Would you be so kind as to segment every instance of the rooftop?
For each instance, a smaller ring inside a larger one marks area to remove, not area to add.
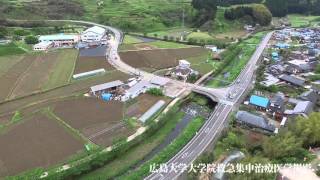
[[[236,115],[236,119],[241,122],[245,123],[249,125],[264,129],[273,132],[275,129],[275,127],[271,125],[268,124],[266,120],[262,117],[249,113],[245,111],[239,111]]]
[[[39,37],[39,41],[57,40],[58,39],[69,40],[73,40],[79,37],[77,36],[79,35],[71,34],[65,34],[61,33],[61,34],[48,35],[44,35]]]
[[[262,97],[254,95],[253,94],[250,98],[250,104],[252,104],[260,107],[267,108],[269,104],[270,100],[269,102],[269,99]]]
[[[93,32],[94,32],[98,34],[105,34],[106,30],[103,28],[98,26],[94,26],[90,28],[89,28],[82,33]]]
[[[298,78],[294,76],[283,74],[285,75],[282,75],[278,78],[282,80],[298,86],[303,86],[305,82],[305,80],[303,79]]]
[[[98,85],[94,86],[91,87],[91,91],[94,92],[95,92],[111,88],[123,85],[125,83],[121,82],[123,81],[117,80],[115,81],[114,81]]]

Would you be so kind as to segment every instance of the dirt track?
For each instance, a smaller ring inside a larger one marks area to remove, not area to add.
[[[2,176],[13,175],[31,169],[38,167],[47,167],[62,162],[75,153],[83,149],[83,145],[80,141],[76,139],[70,134],[54,120],[48,118],[41,114],[36,114],[34,117],[14,126],[9,128],[8,131],[0,136],[0,177]]]
[[[178,60],[184,59],[188,57],[194,57],[208,51],[206,49],[199,47],[192,47],[192,48],[170,49],[159,49],[151,50],[135,51],[121,52],[120,55],[122,60],[128,64],[136,68],[146,68],[163,69],[175,66],[178,64]]]

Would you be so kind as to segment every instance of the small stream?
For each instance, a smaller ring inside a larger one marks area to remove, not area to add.
[[[153,158],[156,154],[160,152],[172,142],[177,138],[184,129],[195,117],[199,117],[199,116],[203,117],[207,119],[210,115],[210,111],[209,109],[199,105],[195,103],[189,103],[180,110],[186,113],[185,114],[183,118],[178,122],[176,126],[172,131],[165,139],[163,142],[154,149],[152,151],[133,167],[133,169],[135,169],[139,167],[147,161]]]

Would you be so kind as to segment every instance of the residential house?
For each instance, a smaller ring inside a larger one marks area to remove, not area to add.
[[[268,123],[266,119],[262,117],[249,113],[245,111],[239,111],[236,115],[236,121],[238,124],[247,126],[251,128],[256,128],[261,129],[265,131],[273,133],[275,130],[275,126]]]
[[[268,98],[267,98],[254,95],[253,94],[250,98],[249,103],[254,106],[258,108],[263,110],[267,110],[268,106],[269,108],[270,102]]]
[[[279,92],[276,95],[271,98],[270,103],[269,109],[272,114],[277,120],[281,120],[283,117],[283,116],[285,109],[285,95],[283,93]]]
[[[276,75],[280,75],[284,73],[286,69],[285,68],[282,64],[276,64],[272,65],[268,67],[268,72],[273,75],[278,76]]]
[[[286,71],[293,74],[301,73],[305,73],[313,71],[316,67],[318,63],[317,61],[307,62],[303,60],[292,60],[285,63],[289,66],[286,66]]]
[[[314,90],[310,90],[308,91],[307,91],[303,93],[299,96],[299,99],[306,101],[311,101],[309,102],[316,103],[318,101],[319,97],[319,96]]]
[[[291,75],[282,74],[284,75],[279,76],[279,79],[288,83],[295,86],[303,87],[305,83],[305,80]]]
[[[292,110],[286,110],[284,113],[288,115],[296,116],[297,115],[301,115],[307,117],[313,110],[314,104],[312,102],[308,101],[298,101],[294,109]]]

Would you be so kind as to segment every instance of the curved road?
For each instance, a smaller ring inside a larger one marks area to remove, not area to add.
[[[218,102],[218,104],[208,120],[205,123],[193,139],[177,154],[167,162],[168,167],[181,164],[189,166],[208,146],[214,139],[218,138],[221,131],[228,123],[228,116],[236,106],[236,104],[251,86],[253,81],[254,73],[257,67],[257,64],[260,57],[268,43],[273,33],[274,32],[269,32],[264,38],[249,61],[247,65],[243,70],[235,82],[230,86],[226,88],[209,88],[173,80],[170,80],[187,90],[191,90],[205,95]],[[112,27],[90,22],[71,20],[53,20],[51,21],[71,22],[99,26],[107,29],[113,32],[115,38],[110,43],[106,56],[111,64],[124,73],[141,76],[146,80],[150,80],[155,77],[160,78],[164,77],[158,77],[154,75],[132,67],[122,61],[118,53],[118,48],[123,39],[123,35],[121,31]],[[157,179],[176,179],[183,173],[183,169],[177,169],[177,171],[171,171],[164,173],[153,173],[144,179],[154,180]],[[231,99],[229,95],[232,95]]]
[[[228,123],[228,117],[237,103],[245,93],[251,86],[253,81],[254,73],[257,67],[257,63],[269,41],[272,36],[273,32],[269,32],[264,38],[249,61],[247,65],[243,70],[235,82],[230,86],[226,88],[219,88],[217,89],[204,87],[187,83],[182,83],[178,81],[170,80],[186,89],[192,90],[207,96],[216,101],[219,102],[211,116],[205,123],[193,139],[177,154],[167,162],[168,167],[181,164],[189,166],[209,145],[213,140],[219,137],[221,131]],[[72,21],[74,22],[94,25],[106,28],[113,32],[115,38],[110,43],[106,56],[111,64],[121,71],[130,74],[138,75],[142,77],[146,80],[150,80],[156,76],[152,74],[132,67],[122,61],[118,53],[118,48],[123,39],[122,32],[115,28],[94,23],[82,21]],[[171,171],[164,173],[153,173],[144,179],[154,180],[157,179],[176,179],[183,173],[183,169],[177,169],[177,171]],[[231,93],[232,98],[229,97]]]

